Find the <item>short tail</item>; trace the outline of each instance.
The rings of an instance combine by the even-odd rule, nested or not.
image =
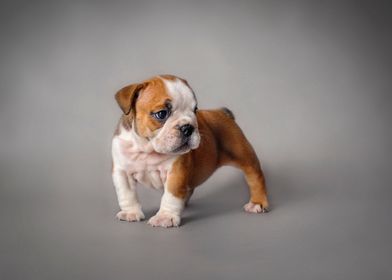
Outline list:
[[[222,107],[221,110],[229,117],[234,120],[235,120],[235,117],[232,111],[226,107]]]

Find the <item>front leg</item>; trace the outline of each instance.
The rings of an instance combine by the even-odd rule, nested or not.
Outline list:
[[[156,215],[150,218],[148,222],[151,226],[158,227],[166,227],[164,228],[173,227],[179,227],[181,220],[181,214],[184,208],[185,203],[185,199],[178,197],[174,195],[165,187],[164,193],[162,197],[161,202],[160,208]]]
[[[188,168],[189,164],[186,157],[182,157],[174,163],[171,170],[168,174],[167,179],[164,186],[164,193],[162,197],[159,211],[147,222],[154,227],[179,227],[181,220],[181,214],[184,208],[187,198],[189,194],[188,181],[189,173],[188,173],[191,168]]]
[[[114,169],[112,174],[113,180],[114,185],[116,190],[118,201],[121,211],[118,212],[116,216],[120,220],[131,222],[143,220],[145,216],[144,215],[141,208],[136,191],[136,183],[133,179],[128,177],[127,173],[123,170],[118,170]]]

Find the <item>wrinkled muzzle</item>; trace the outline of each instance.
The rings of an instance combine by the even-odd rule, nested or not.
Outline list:
[[[159,153],[170,154],[182,154],[194,149],[198,148],[200,141],[200,135],[197,127],[193,127],[192,132],[182,130],[177,125],[169,130],[164,127],[161,130],[152,140],[152,145],[155,151]]]

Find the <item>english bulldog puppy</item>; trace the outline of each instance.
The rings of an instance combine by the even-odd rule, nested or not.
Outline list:
[[[160,75],[139,83],[126,86],[116,93],[115,98],[123,112],[113,137],[112,144],[112,156],[113,160],[112,177],[121,210],[117,214],[118,219],[131,222],[145,219],[136,191],[137,183],[157,189],[163,189],[163,194],[158,212],[147,223],[155,227],[176,227],[180,225],[182,212],[196,187],[201,184],[218,168],[225,165],[233,166],[242,170],[248,183],[250,194],[250,200],[244,207],[245,212],[256,213],[268,212],[268,202],[264,176],[258,159],[252,147],[235,121],[234,116],[230,110],[226,108],[211,110],[198,110],[197,101],[193,91],[186,80],[172,75]]]

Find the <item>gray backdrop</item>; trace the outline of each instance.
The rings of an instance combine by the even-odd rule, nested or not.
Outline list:
[[[100,1],[96,2],[16,1],[1,4],[0,15],[1,46],[0,51],[0,279],[345,279],[391,279],[392,220],[391,197],[391,48],[391,10],[385,1],[270,1]],[[198,189],[184,214],[183,227],[168,230],[152,228],[145,223],[116,222],[117,203],[111,180],[111,136],[120,113],[113,96],[120,87],[162,73],[176,74],[187,79],[197,94],[200,108],[230,107],[263,162],[273,209],[267,215],[249,215],[241,210],[249,196],[241,172],[232,168],[223,168]],[[147,219],[158,209],[160,192],[142,189],[141,196]]]

